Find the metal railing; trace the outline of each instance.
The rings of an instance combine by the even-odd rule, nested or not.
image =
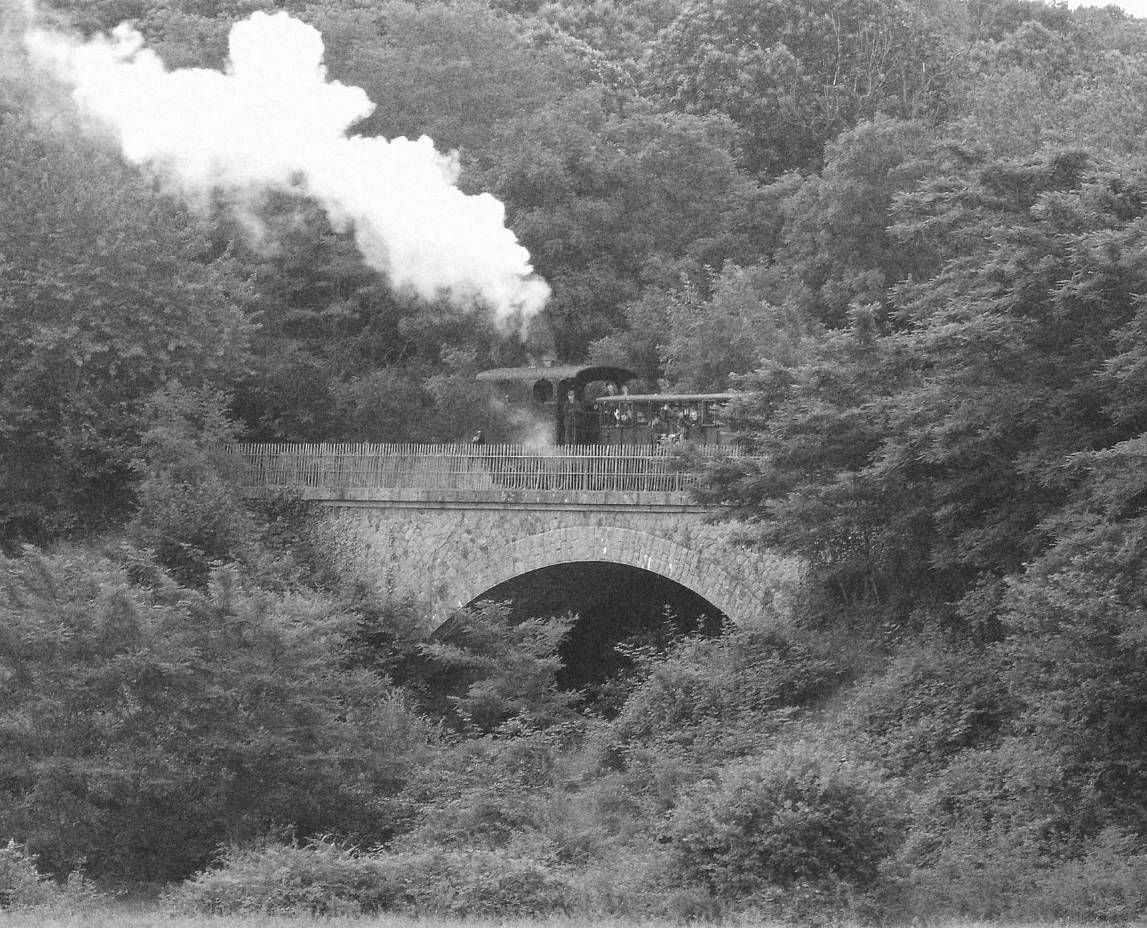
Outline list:
[[[229,449],[241,458],[240,480],[245,488],[305,488],[376,490],[502,490],[543,491],[684,492],[697,482],[699,471],[686,465],[674,446],[584,445],[543,448],[518,445],[355,444],[240,444]],[[704,449],[723,456],[740,456],[739,449],[723,446]]]

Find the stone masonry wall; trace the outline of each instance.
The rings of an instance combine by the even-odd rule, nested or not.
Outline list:
[[[783,609],[799,577],[797,562],[754,550],[735,541],[743,527],[733,523],[710,524],[696,507],[555,506],[525,503],[389,502],[383,506],[344,500],[325,501],[324,517],[340,564],[386,596],[412,597],[428,607],[435,628],[458,607],[480,597],[496,585],[531,570],[578,561],[608,561],[649,570],[690,588],[738,623],[759,621]]]

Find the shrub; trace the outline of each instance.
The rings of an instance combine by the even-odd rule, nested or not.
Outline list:
[[[600,766],[623,772],[631,790],[646,804],[649,814],[659,815],[673,808],[682,792],[700,780],[713,776],[720,765],[768,751],[784,731],[794,727],[802,709],[830,695],[847,671],[817,640],[804,640],[798,630],[767,628],[730,628],[721,639],[687,639],[669,653],[643,662],[646,675],[614,719],[590,738]]]
[[[50,899],[54,885],[37,870],[34,855],[29,854],[26,848],[10,840],[6,847],[0,848],[0,896],[6,904],[16,907],[28,907],[44,903]]]
[[[685,797],[671,819],[668,834],[680,875],[724,899],[746,898],[775,888],[852,886],[866,889],[877,883],[881,864],[895,849],[903,833],[904,817],[897,809],[891,791],[871,773],[824,760],[806,747],[795,750],[777,750],[755,762],[737,764],[724,770],[717,784],[706,783]]]
[[[490,852],[431,852],[395,856],[389,860],[401,876],[409,906],[419,913],[455,916],[541,915],[569,911],[574,893],[564,876],[538,864]]]
[[[400,799],[417,811],[417,821],[397,842],[402,851],[420,851],[429,849],[492,850],[511,855],[525,842],[534,844],[527,856],[537,856],[549,805],[562,794],[558,767],[568,740],[577,737],[576,731],[556,728],[542,732],[534,731],[516,735],[486,736],[440,744],[429,761],[413,772]]]
[[[488,852],[469,853],[436,851],[392,854],[380,852],[367,853],[339,847],[327,839],[302,846],[268,845],[229,849],[214,867],[201,873],[168,894],[167,901],[173,909],[214,914],[271,913],[352,914],[389,911],[458,916],[540,915],[569,909],[573,892],[564,878],[538,864]]]
[[[1064,524],[1073,531],[1012,583],[1004,602],[1003,620],[1010,636],[1001,645],[1009,683],[1022,704],[1021,723],[1033,741],[1055,755],[1064,784],[1089,798],[1084,814],[1098,817],[1100,825],[1118,826],[1134,833],[1147,831],[1147,517],[1109,525],[1097,515]],[[1113,476],[1107,490],[1118,499],[1130,491],[1138,501],[1141,466],[1137,460],[1124,463],[1127,486]],[[1076,821],[1093,833],[1100,830],[1081,816]],[[1125,503],[1129,510],[1141,512],[1139,501]]]
[[[706,889],[695,885],[684,884],[673,870],[669,854],[663,845],[640,837],[619,846],[579,869],[575,878],[578,912],[597,917],[681,922],[712,918],[720,914],[720,905]]]
[[[908,874],[908,898],[906,914],[929,918],[942,917],[1085,923],[1098,921],[1127,923],[1147,915],[1147,857],[1138,841],[1116,829],[1106,829],[1088,842],[1078,855],[1061,861],[1040,852],[1028,833],[998,829],[978,832],[968,829],[953,829],[931,863]]]
[[[183,878],[204,865],[226,837],[252,838],[276,823],[295,823],[303,835],[338,829],[375,841],[388,837],[393,822],[382,800],[397,792],[431,735],[391,686],[367,671],[345,669],[341,652],[352,620],[322,596],[273,594],[252,586],[231,570],[215,570],[205,591],[182,589],[156,570],[146,587],[131,581],[149,562],[137,560],[129,569],[88,549],[44,555],[29,550],[20,560],[0,559],[0,831],[24,839],[53,875],[64,875],[86,860],[94,876],[115,881],[166,881]]]
[[[916,819],[909,839],[904,845],[902,857],[912,866],[929,866],[949,841],[963,842],[966,835],[1007,835],[1010,843],[1023,845],[1034,857],[1064,856],[1081,852],[1080,840],[1100,828],[1088,796],[1066,783],[1057,757],[1028,738],[1010,736],[991,748],[969,749],[960,753],[942,770],[924,780],[916,802]]]
[[[226,397],[208,389],[192,390],[173,384],[153,394],[149,406],[150,426],[139,439],[143,457],[134,464],[140,479],[137,491],[139,508],[128,528],[134,542],[154,550],[157,559],[182,584],[203,588],[209,580],[212,563],[249,559],[256,537],[255,526],[235,487],[237,459],[224,452],[224,444],[235,439],[236,431],[225,415]]]
[[[612,724],[601,748],[606,755],[621,758],[660,745],[679,747],[708,763],[760,751],[763,736],[791,717],[791,711],[831,692],[843,670],[834,660],[791,634],[773,629],[730,629],[719,639],[688,639],[667,656],[649,662],[648,677],[639,685]]]
[[[562,664],[558,649],[573,624],[573,617],[512,621],[506,605],[484,602],[472,608],[460,610],[438,631],[434,639],[421,645],[422,656],[440,669],[442,683],[452,694],[448,697],[460,726],[474,734],[492,733],[508,725],[511,730],[543,729],[572,721],[576,694],[559,689],[556,676]]]
[[[861,685],[850,698],[849,738],[859,743],[878,763],[899,774],[925,774],[939,770],[961,751],[997,742],[1016,710],[1015,700],[1009,697],[994,653],[912,641],[891,662],[882,675]]]
[[[1047,873],[1041,881],[1039,898],[1043,900],[1046,907],[1044,918],[1076,922],[1102,921],[1127,923],[1143,917],[1147,912],[1147,856],[1141,842],[1116,828],[1109,828],[1101,832],[1080,857],[1063,862]]]
[[[72,910],[83,909],[100,900],[102,896],[84,876],[81,871],[74,871],[64,884],[58,884],[39,872],[35,855],[29,853],[25,847],[10,839],[6,846],[0,846],[0,902],[14,909],[39,908]]]
[[[1004,828],[980,829],[948,823],[940,835],[929,841],[927,860],[907,870],[905,878],[906,888],[905,915],[925,918],[958,917],[977,919],[1002,919],[1011,911],[1017,900],[1034,898],[1038,891],[1038,856],[1028,836]],[[916,856],[918,849],[910,846],[906,858]]]
[[[215,866],[198,874],[167,894],[166,901],[174,909],[220,915],[255,912],[280,914],[304,912],[314,914],[352,914],[395,907],[401,895],[401,886],[378,859],[339,847],[326,839],[301,846],[273,844],[229,848],[220,856]]]
[[[1135,833],[1104,826],[1103,808],[1095,803],[1095,790],[1081,790],[1067,778],[1059,755],[1031,737],[1007,737],[993,747],[963,751],[930,778],[916,800],[915,821],[896,859],[904,874],[905,916],[1021,920],[1123,920],[1147,910],[1147,860],[1142,843],[1128,836]]]

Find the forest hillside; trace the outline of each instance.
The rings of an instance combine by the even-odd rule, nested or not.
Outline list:
[[[956,916],[1127,921],[1147,911],[1147,24],[1112,7],[1069,9],[1032,0],[81,0],[10,2],[0,9],[0,835],[0,887],[17,906],[162,883],[169,905],[200,911],[394,911],[473,915],[572,912],[633,916],[908,920]],[[245,505],[221,448],[229,441],[459,441],[481,427],[492,441],[515,441],[517,425],[473,385],[476,371],[544,357],[625,365],[650,389],[736,390],[728,421],[750,454],[711,465],[699,497],[752,527],[744,542],[800,557],[806,567],[799,601],[715,636],[667,619],[618,645],[618,674],[592,693],[563,687],[561,647],[577,617],[539,616],[518,623],[497,603],[459,614],[439,638],[423,639],[414,605],[382,598],[338,571],[312,512],[296,499]],[[268,110],[255,149],[270,155],[332,113],[301,104],[312,77],[351,128],[337,145],[432,165],[442,202],[466,204],[500,250],[490,259],[438,261],[433,250],[373,239],[352,175],[285,163],[274,183],[189,169],[207,164],[149,144],[169,120],[85,91],[88,65],[137,60],[186,84],[240,73],[242,23],[276,24],[313,56],[311,72],[267,71],[300,105]]]

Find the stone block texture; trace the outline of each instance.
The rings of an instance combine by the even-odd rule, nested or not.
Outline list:
[[[458,608],[479,599],[500,583],[541,568],[576,562],[606,561],[651,571],[693,590],[735,622],[743,624],[774,620],[785,608],[800,579],[800,563],[742,543],[745,526],[729,522],[711,522],[698,507],[579,505],[530,502],[468,504],[461,501],[326,500],[322,502],[323,520],[340,565],[384,596],[411,598],[424,605],[434,627],[443,622]]]

